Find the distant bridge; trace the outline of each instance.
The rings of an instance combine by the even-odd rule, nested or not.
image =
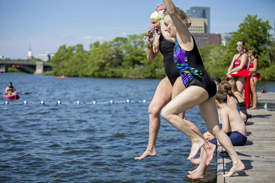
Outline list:
[[[42,74],[47,71],[51,71],[52,69],[52,64],[50,63],[43,62],[39,61],[21,60],[1,59],[3,60],[0,60],[0,72],[8,72],[8,68],[13,67],[11,68],[15,68],[21,71],[26,73],[37,74]]]

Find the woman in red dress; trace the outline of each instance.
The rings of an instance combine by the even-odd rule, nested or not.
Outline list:
[[[245,49],[244,45],[245,47],[244,41],[239,40],[237,43],[237,49],[238,53],[234,55],[234,56],[230,65],[227,72],[227,76],[228,78],[232,78],[233,77],[232,74],[234,74],[238,73],[244,76],[235,77],[234,75],[234,77],[235,81],[236,79],[236,84],[239,91],[242,93],[243,91],[244,86],[245,82],[245,75],[241,74],[243,71],[246,71],[248,63],[248,56],[246,52],[244,51]],[[245,73],[247,72],[244,72]]]

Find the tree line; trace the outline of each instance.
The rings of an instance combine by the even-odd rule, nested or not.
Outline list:
[[[89,50],[84,50],[83,45],[79,44],[72,46],[68,46],[64,45],[60,46],[52,59],[52,63],[54,67],[54,71],[49,74],[60,75],[64,75],[74,77],[89,77],[112,78],[163,78],[165,74],[161,53],[152,62],[148,62],[146,56],[146,51],[147,45],[143,42],[144,33],[139,35],[129,35],[126,37],[117,37],[110,41],[105,41],[101,43],[98,41],[91,44]],[[239,40],[243,40],[248,50],[253,49],[257,50],[259,58],[258,59],[258,71],[262,76],[261,80],[275,80],[275,41],[268,32],[272,27],[270,26],[268,21],[263,21],[257,18],[257,15],[249,15],[245,18],[244,22],[239,25],[239,30],[232,35],[232,39],[227,46],[219,45],[213,45],[199,49],[203,61],[205,66],[212,78],[220,77],[223,80],[226,76],[227,68],[228,68],[236,51],[236,42]]]

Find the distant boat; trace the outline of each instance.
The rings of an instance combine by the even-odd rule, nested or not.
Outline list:
[[[15,94],[11,94],[13,95],[4,95],[3,97],[6,99],[19,99],[19,95]]]
[[[55,76],[55,78],[67,78],[67,76],[62,75],[60,76]]]

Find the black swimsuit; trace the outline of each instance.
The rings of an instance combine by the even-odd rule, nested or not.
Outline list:
[[[166,75],[167,75],[169,80],[172,85],[174,84],[176,80],[180,75],[175,63],[174,64],[174,59],[173,55],[174,47],[175,44],[168,41],[161,35],[159,39],[159,49],[161,53],[162,53],[164,57],[163,59],[165,70]]]
[[[205,89],[208,93],[209,98],[213,97],[216,93],[216,85],[214,81],[212,80],[204,67],[203,63],[196,44],[194,38],[192,37],[194,44],[194,48],[190,51],[186,51],[182,49],[181,48],[177,41],[176,40],[174,51],[174,60],[182,78],[182,80],[186,88],[189,86],[193,85],[201,87]]]

